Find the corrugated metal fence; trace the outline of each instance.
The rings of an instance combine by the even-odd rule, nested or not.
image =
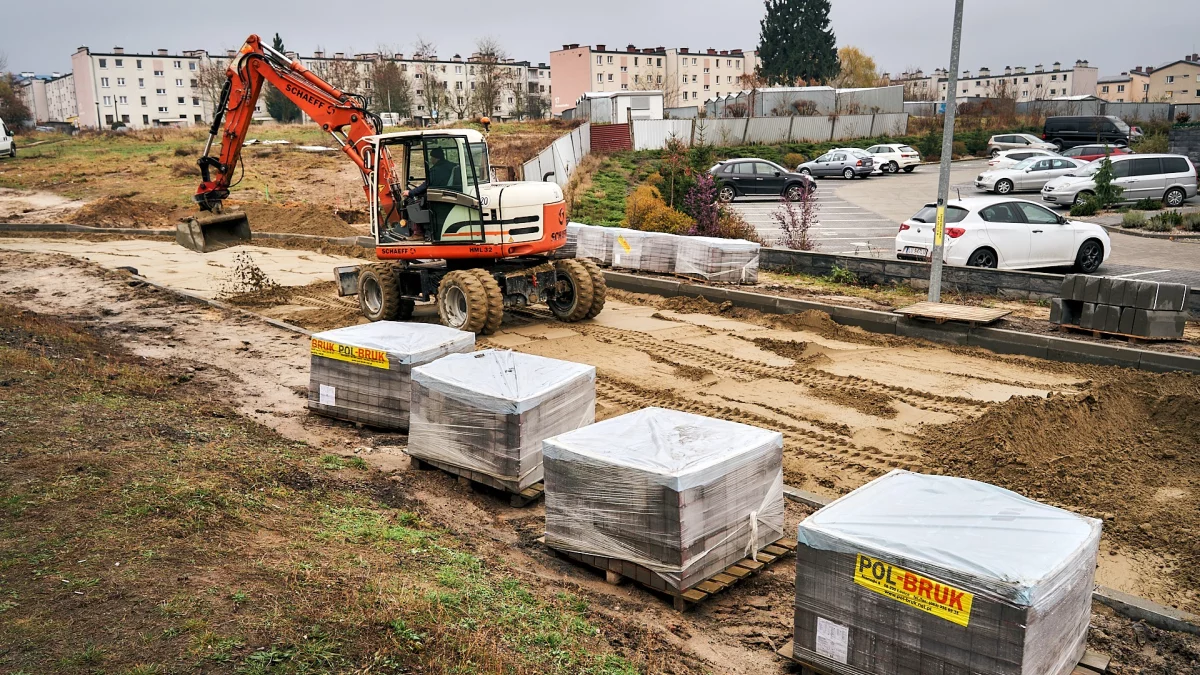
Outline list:
[[[693,120],[636,120],[632,122],[635,150],[664,149],[669,138],[674,137],[687,146],[701,143],[717,146],[733,146],[751,144],[818,142],[887,136],[904,136],[907,130],[908,113],[888,113],[869,115],[760,117],[750,118],[701,118]]]
[[[524,180],[541,181],[546,174],[553,172],[552,180],[561,187],[565,186],[575,168],[582,159],[591,152],[591,123],[586,123],[556,140],[534,158],[525,163],[522,168]]]

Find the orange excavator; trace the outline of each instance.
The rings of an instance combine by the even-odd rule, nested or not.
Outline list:
[[[247,242],[253,237],[245,213],[223,211],[222,204],[229,196],[253,114],[264,83],[270,83],[334,139],[344,154],[359,168],[368,205],[377,264],[335,269],[340,295],[357,295],[363,314],[372,321],[411,318],[417,301],[436,301],[441,322],[457,329],[487,334],[499,328],[505,308],[545,303],[558,319],[571,322],[593,317],[604,307],[606,287],[602,271],[590,260],[554,259],[554,252],[566,243],[566,208],[561,189],[553,182],[497,182],[492,179],[485,136],[474,129],[433,128],[387,134],[364,96],[338,90],[301,64],[250,35],[230,65],[204,152],[198,161],[202,179],[193,200],[206,215],[177,225],[177,243],[202,253]],[[220,133],[219,154],[210,154]]]

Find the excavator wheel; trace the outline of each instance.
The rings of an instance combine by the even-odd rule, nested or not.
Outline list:
[[[502,322],[504,310],[503,295],[499,284],[493,275],[483,269],[475,269],[474,271],[482,284],[487,301],[487,319],[480,333],[488,336],[498,330]]]
[[[555,264],[559,279],[559,291],[547,300],[547,304],[555,317],[564,322],[576,322],[585,318],[593,303],[593,287],[592,276],[582,261],[573,259],[557,260]]]
[[[590,275],[593,286],[592,304],[584,318],[593,318],[601,312],[605,304],[607,288],[604,273],[596,263],[589,259],[584,259],[578,261],[586,268]]]
[[[480,333],[488,323],[489,315],[488,297],[483,284],[474,270],[456,270],[445,275],[439,284],[437,300],[439,315],[442,323],[449,327],[468,332]]]
[[[394,265],[383,263],[364,266],[358,276],[359,289],[358,296],[361,312],[368,320],[373,322],[382,320],[407,319],[411,317],[413,309],[413,302],[401,299]]]

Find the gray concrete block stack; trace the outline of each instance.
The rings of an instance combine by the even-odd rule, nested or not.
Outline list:
[[[1188,315],[1187,305],[1190,288],[1185,284],[1079,275],[1067,275],[1062,282],[1061,297],[1051,300],[1051,323],[1146,338],[1181,339]]]
[[[613,261],[613,252],[617,235],[633,231],[626,228],[585,225],[580,225],[577,234],[577,258],[594,260],[599,265],[611,265]]]
[[[761,248],[760,244],[744,240],[723,239],[707,237],[689,236],[680,238],[675,264],[675,271],[679,274],[697,276],[711,282],[722,282],[740,284],[757,284]]]
[[[667,233],[629,230],[618,233],[614,238],[611,258],[613,267],[640,271],[660,273],[673,273],[675,269],[676,250],[679,242],[683,237]]]

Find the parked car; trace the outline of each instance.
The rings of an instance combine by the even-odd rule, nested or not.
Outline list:
[[[1080,160],[1060,157],[1032,157],[1022,161],[1011,167],[986,171],[976,177],[975,186],[979,189],[1003,195],[1016,191],[1028,191],[1039,190],[1051,179],[1075,171],[1088,163]]]
[[[7,127],[2,119],[0,119],[0,156],[16,157],[16,143]]]
[[[1067,219],[1038,204],[1006,197],[974,197],[949,201],[946,208],[943,261],[950,265],[1010,269],[1070,266],[1083,273],[1094,273],[1111,254],[1111,243],[1107,233],[1100,225]],[[928,260],[933,247],[936,205],[929,204],[901,225],[895,240],[896,256],[901,259]]]
[[[883,144],[870,147],[866,150],[873,155],[875,168],[883,173],[896,173],[902,169],[906,172],[912,172],[921,161],[918,151],[908,145],[896,144]]]
[[[993,135],[988,142],[988,154],[993,158],[1002,152],[1008,150],[1035,149],[1056,150],[1057,148],[1052,144],[1044,141],[1031,134],[1013,134]]]
[[[1122,187],[1121,201],[1134,201],[1146,198],[1161,200],[1166,206],[1176,207],[1197,194],[1197,169],[1186,156],[1166,154],[1134,154],[1111,156],[1115,185]],[[1075,171],[1047,182],[1041,192],[1042,199],[1049,203],[1065,205],[1084,202],[1095,194],[1094,177],[1103,164],[1103,160],[1096,160]]]
[[[1002,151],[988,161],[988,166],[993,169],[1008,168],[1024,160],[1035,157],[1053,157],[1058,155],[1053,150],[1037,149],[1026,149],[1024,150],[1014,150]]]
[[[1089,143],[1106,143],[1127,146],[1131,139],[1131,129],[1123,120],[1114,116],[1059,116],[1046,118],[1042,136],[1042,140],[1052,143],[1059,149],[1065,149]]]
[[[723,202],[729,202],[740,196],[785,196],[791,201],[798,201],[805,195],[815,190],[815,180],[809,176],[791,172],[776,164],[766,160],[750,158],[723,161],[709,169],[717,184],[718,199]]]
[[[799,165],[796,169],[798,173],[815,176],[831,176],[840,175],[847,179],[851,179],[856,176],[866,178],[874,171],[873,155],[863,150],[848,148],[832,150],[817,158]]]
[[[1081,160],[1085,162],[1090,162],[1108,155],[1131,154],[1131,151],[1127,148],[1112,145],[1096,144],[1084,145],[1074,147],[1064,151],[1061,156],[1069,157]]]

